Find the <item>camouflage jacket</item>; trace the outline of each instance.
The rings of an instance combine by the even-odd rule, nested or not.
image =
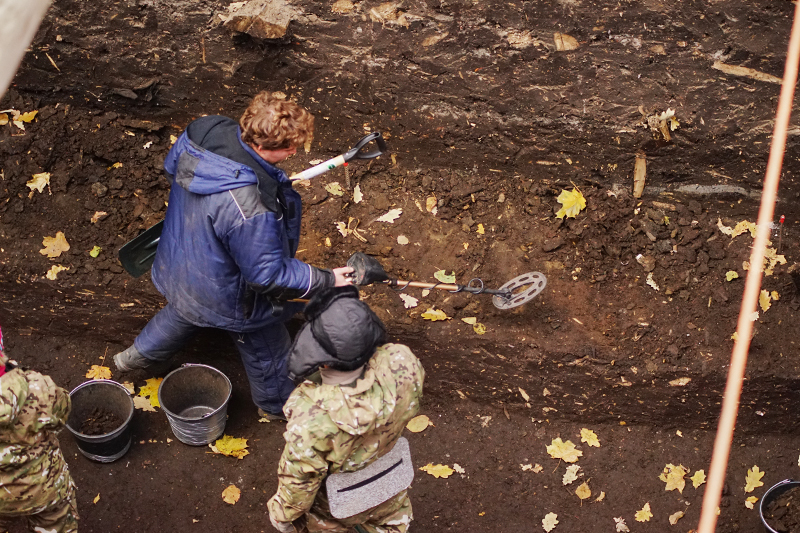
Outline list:
[[[0,488],[0,515],[30,514],[44,510],[55,501],[65,498],[74,488],[66,463],[61,454],[55,432],[65,424],[71,407],[70,397],[65,390],[55,385],[51,378],[37,372],[15,369],[0,377]]]
[[[268,503],[270,515],[279,522],[294,521],[306,513],[312,506],[322,483],[328,474],[357,471],[392,449],[408,421],[418,413],[423,388],[424,372],[420,362],[406,346],[398,344],[387,344],[377,348],[362,377],[352,386],[335,386],[307,380],[295,389],[284,408],[288,419],[287,430],[284,435],[286,443],[278,468],[279,484],[277,492]],[[327,503],[327,498],[317,498],[318,505]]]

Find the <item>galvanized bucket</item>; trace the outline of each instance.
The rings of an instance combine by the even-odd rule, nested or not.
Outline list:
[[[786,479],[779,482],[766,491],[759,503],[759,515],[767,533],[780,533],[776,529],[771,526],[765,515],[770,504],[785,492],[792,489],[800,487],[800,481],[790,479]]]
[[[80,452],[89,459],[103,463],[110,463],[122,457],[129,449],[131,445],[130,423],[132,419],[134,411],[133,401],[128,390],[117,382],[106,380],[92,380],[84,383],[76,387],[70,394],[72,409],[68,418],[66,426],[75,438]],[[80,432],[80,428],[98,408],[110,412],[124,422],[119,427],[108,433],[100,435],[88,435]]]
[[[231,381],[221,372],[210,366],[199,364],[186,364],[167,375],[160,384],[158,392],[159,403],[166,414],[174,434],[179,441],[191,445],[205,445],[214,441],[223,434],[227,417],[227,407],[232,391]]]

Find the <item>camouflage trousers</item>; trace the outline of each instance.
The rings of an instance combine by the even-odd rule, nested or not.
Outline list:
[[[77,505],[75,491],[71,490],[67,499],[60,500],[44,510],[37,513],[28,515],[22,514],[0,516],[0,532],[4,533],[7,532],[10,525],[15,519],[25,518],[28,523],[29,530],[38,533],[77,533],[78,529],[78,520]]]
[[[310,510],[302,519],[295,521],[295,527],[298,533],[314,533],[318,532],[333,533],[404,533],[408,531],[413,515],[411,503],[406,491],[403,491],[386,502],[360,514],[344,519],[336,519],[330,515],[326,496],[319,492],[317,500]]]

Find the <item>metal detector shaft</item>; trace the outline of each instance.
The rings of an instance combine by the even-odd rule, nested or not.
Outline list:
[[[507,298],[511,296],[511,291],[503,290],[488,289],[483,287],[469,286],[453,284],[432,283],[409,281],[405,281],[394,279],[389,279],[382,282],[393,287],[402,287],[400,288],[410,287],[447,290],[453,292],[468,292],[474,294],[480,294],[485,293],[499,296]]]

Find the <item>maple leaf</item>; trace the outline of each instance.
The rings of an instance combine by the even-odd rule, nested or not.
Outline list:
[[[624,518],[620,517],[616,517],[614,518],[615,524],[615,528],[617,533],[626,533],[630,532],[630,530],[626,524]]]
[[[568,466],[564,475],[562,479],[562,484],[565,485],[571,484],[573,482],[578,478],[578,472],[580,469],[580,465],[571,465]]]
[[[87,372],[86,377],[94,380],[103,379],[110,379],[112,375],[109,367],[102,366],[98,365],[92,365],[89,371]]]
[[[588,499],[592,494],[587,482],[585,482],[576,489],[575,493],[581,500]]]
[[[46,274],[46,278],[52,280],[56,280],[59,272],[69,270],[69,267],[65,267],[61,265],[53,265]]]
[[[223,435],[223,437],[217,440],[213,445],[209,443],[209,447],[216,453],[234,457],[238,459],[242,459],[250,453],[246,448],[248,447],[247,443],[247,439],[241,438],[235,438],[228,435]]]
[[[754,466],[748,470],[745,481],[746,483],[744,491],[747,493],[752,492],[756,488],[764,485],[764,483],[760,481],[763,477],[765,473],[759,470],[758,466]]]
[[[382,222],[393,223],[402,213],[402,209],[393,209],[388,212],[375,220],[378,222]]]
[[[30,191],[36,190],[40,193],[42,193],[45,187],[49,187],[50,183],[50,173],[45,172],[32,175],[32,179],[26,182],[26,186],[32,190]]]
[[[585,442],[591,447],[600,447],[599,440],[595,432],[587,428],[582,428],[580,433],[581,437],[581,442]]]
[[[669,516],[669,522],[671,525],[675,525],[679,519],[683,517],[685,513],[682,511],[678,511]]]
[[[423,431],[429,426],[433,425],[430,420],[426,415],[420,415],[413,418],[407,423],[406,428],[410,431],[414,433],[418,433]]]
[[[744,505],[749,509],[754,509],[754,505],[758,500],[758,498],[754,496],[749,496],[751,497],[746,498]]]
[[[562,204],[561,208],[556,214],[557,218],[562,219],[566,216],[568,218],[575,218],[579,212],[586,207],[586,200],[578,189],[574,188],[572,192],[562,190],[556,201]]]
[[[559,523],[557,519],[557,514],[551,512],[546,515],[542,521],[542,526],[544,530],[548,533],[553,530],[558,523]]]
[[[425,466],[419,469],[437,478],[446,478],[450,476],[455,471],[448,466],[440,464],[434,465],[430,463]]]
[[[678,490],[682,495],[682,491],[684,488],[686,483],[684,478],[688,471],[686,468],[681,465],[676,466],[671,464],[667,464],[659,478],[666,483],[665,491]]]
[[[134,407],[141,410],[151,412],[156,412],[155,406],[154,408],[148,399],[140,396],[135,396],[133,399]]]
[[[445,312],[441,310],[437,310],[432,307],[425,312],[421,314],[422,318],[433,321],[447,320],[451,319],[445,313]]]
[[[344,192],[342,188],[338,182],[332,182],[325,185],[325,190],[329,193],[335,196],[343,196]]]
[[[44,236],[42,243],[45,248],[39,251],[40,254],[45,255],[50,258],[55,258],[60,256],[64,252],[69,250],[70,246],[67,241],[63,232],[59,231],[55,237]]]
[[[138,395],[141,397],[145,397],[149,399],[150,403],[153,407],[160,407],[160,404],[158,400],[158,389],[160,385],[164,378],[151,378],[146,380],[146,386],[141,387]]]
[[[434,278],[443,283],[453,284],[456,280],[455,274],[454,270],[449,276],[444,269],[434,272]]]
[[[698,470],[690,479],[692,482],[695,489],[705,483],[706,479],[705,475],[704,470]]]
[[[413,308],[417,306],[419,301],[418,299],[410,295],[402,293],[398,295],[403,302],[404,308],[408,309],[409,308]]]
[[[223,490],[222,495],[223,502],[233,505],[238,502],[242,491],[232,484]]]
[[[648,501],[643,508],[635,513],[635,520],[639,522],[645,522],[650,520],[654,516],[651,512],[650,505]]]
[[[570,441],[563,442],[561,438],[555,438],[550,445],[546,445],[546,450],[551,457],[564,460],[565,462],[572,463],[577,462],[579,457],[583,455],[582,451],[576,449],[574,444]]]

